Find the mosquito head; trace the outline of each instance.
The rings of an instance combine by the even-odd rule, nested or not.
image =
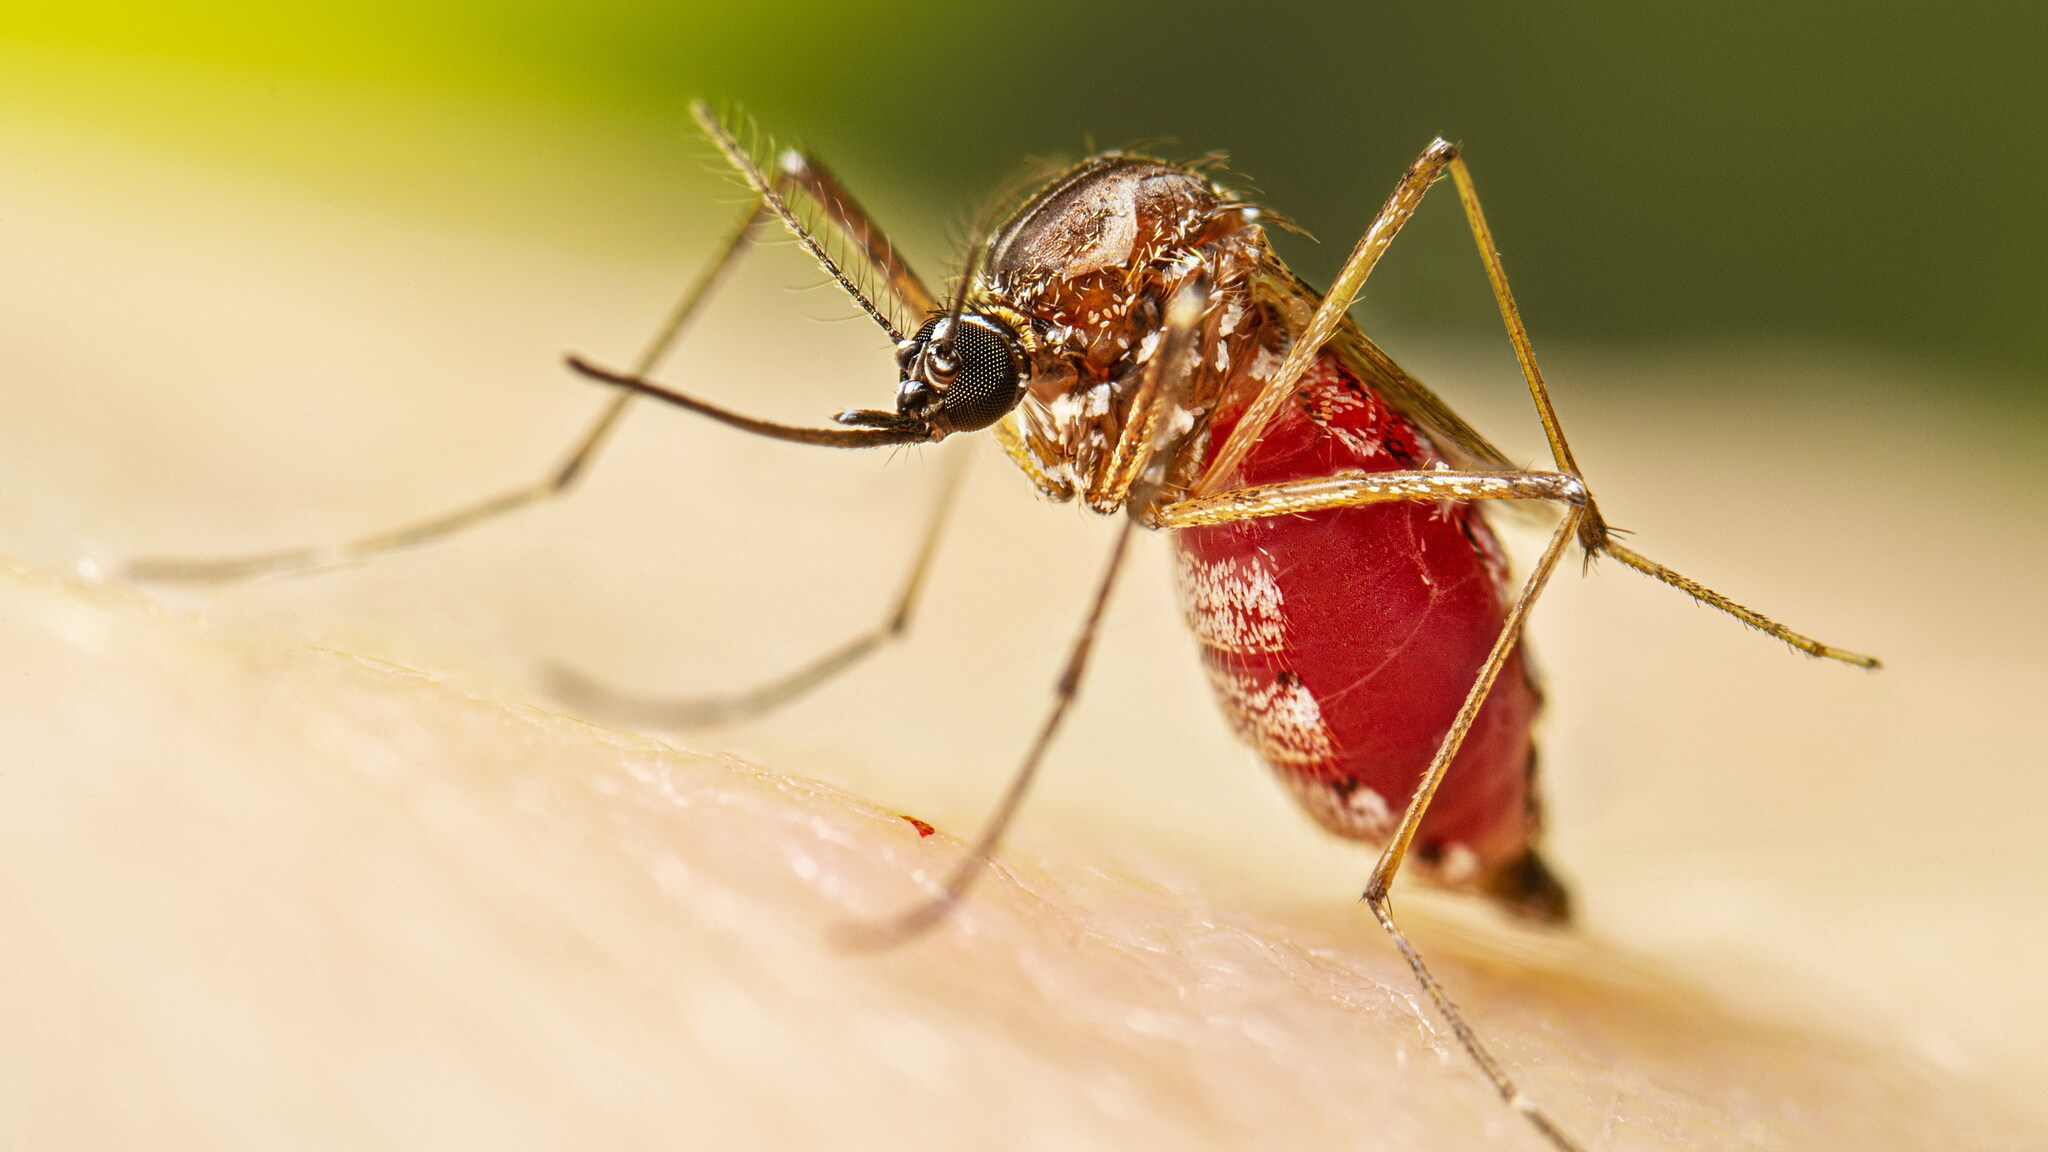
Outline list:
[[[980,313],[962,312],[957,316],[941,315],[928,320],[915,335],[899,343],[896,354],[903,376],[898,388],[897,415],[902,420],[923,422],[944,433],[973,431],[990,426],[1007,414],[1023,397],[1025,358],[1014,332],[1002,322]]]

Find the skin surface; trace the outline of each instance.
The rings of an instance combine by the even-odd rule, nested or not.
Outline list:
[[[603,353],[636,345],[687,271],[691,249],[633,258],[531,246],[374,217],[150,156],[8,130],[2,184],[20,276],[0,284],[8,417],[0,452],[0,623],[0,918],[0,1145],[35,1147],[950,1147],[1537,1146],[1445,1040],[1384,938],[1352,901],[1371,861],[1304,820],[1214,715],[1155,540],[1133,561],[1083,702],[1011,847],[952,929],[893,955],[849,959],[822,944],[830,924],[894,911],[951,864],[1025,742],[1106,541],[1103,524],[1047,510],[985,449],[911,644],[772,722],[666,742],[561,715],[532,686],[553,657],[647,689],[743,686],[854,632],[883,611],[934,485],[931,463],[757,445],[675,415],[639,413],[578,496],[427,552],[333,574],[194,593],[92,584],[73,565],[154,550],[233,550],[342,537],[528,478],[601,400],[551,367],[564,347]],[[1518,931],[1470,904],[1399,895],[1420,947],[1531,1092],[1598,1148],[2030,1148],[2048,1132],[2020,1092],[2043,1078],[2041,863],[2031,848],[2042,738],[2015,718],[2048,688],[2041,603],[2008,587],[2048,552],[2031,503],[1886,484],[1893,461],[1965,456],[2023,490],[2044,468],[2005,421],[1916,402],[1908,381],[1836,359],[1623,362],[1559,352],[1548,363],[1578,451],[1609,512],[1656,556],[1891,663],[1876,677],[1800,660],[1613,567],[1559,584],[1537,612],[1534,650],[1551,688],[1544,761],[1558,863],[1583,901],[1584,934]],[[806,275],[787,252],[746,275],[672,371],[792,420],[887,396],[890,364],[867,330],[804,322],[833,306],[770,289]],[[1403,357],[1513,447],[1537,444],[1503,348]],[[1651,373],[1682,388],[1657,401],[1630,387]]]

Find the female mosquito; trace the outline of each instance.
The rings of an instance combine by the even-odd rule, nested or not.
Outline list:
[[[1042,494],[1124,518],[1040,730],[975,846],[935,897],[857,935],[856,944],[888,945],[937,924],[968,890],[1003,837],[1077,692],[1129,543],[1138,526],[1173,532],[1183,604],[1223,711],[1312,817],[1333,833],[1383,846],[1363,897],[1466,1052],[1500,1095],[1560,1150],[1579,1145],[1520,1090],[1465,1020],[1394,919],[1389,887],[1402,868],[1544,922],[1568,920],[1568,892],[1542,859],[1532,729],[1543,698],[1518,646],[1525,619],[1568,546],[1615,559],[1806,653],[1868,668],[1879,663],[1799,634],[1619,544],[1582,477],[1539,371],[1465,162],[1454,145],[1437,139],[1410,165],[1325,294],[1299,280],[1268,247],[1266,215],[1197,168],[1119,152],[1087,159],[1030,196],[976,248],[953,300],[942,304],[828,171],[805,153],[779,150],[696,105],[696,119],[755,194],[746,212],[640,358],[625,372],[570,359],[575,370],[620,389],[563,463],[539,482],[432,519],[348,544],[223,561],[153,560],[133,566],[143,578],[215,580],[323,565],[431,540],[570,488],[637,394],[654,397],[759,436],[841,449],[925,443],[987,428]],[[893,410],[845,410],[831,427],[795,427],[740,415],[648,379],[710,290],[770,216],[780,221],[893,343],[901,377]],[[1435,181],[1451,176],[1549,443],[1555,470],[1520,469],[1361,332],[1347,314],[1368,276]],[[565,675],[563,694],[603,707],[650,712],[670,724],[713,722],[766,711],[823,682],[906,630],[952,496],[947,489],[893,611],[879,627],[789,675],[736,697],[652,705]],[[1519,590],[1481,507],[1492,500],[1551,504],[1562,517]]]

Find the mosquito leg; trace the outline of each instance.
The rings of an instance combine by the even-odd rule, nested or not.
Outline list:
[[[1585,515],[1586,490],[1578,477],[1561,473],[1429,471],[1342,474],[1322,479],[1259,486],[1180,502],[1160,510],[1153,517],[1160,527],[1178,528],[1389,502],[1498,499],[1537,500],[1562,504],[1567,511],[1506,617],[1501,630],[1374,869],[1363,897],[1464,1049],[1506,1103],[1526,1117],[1560,1152],[1577,1152],[1579,1145],[1523,1094],[1466,1021],[1395,920],[1388,894],[1426,811],[1522,632],[1524,622]]]
[[[1300,378],[1340,327],[1376,264],[1420,205],[1430,187],[1448,171],[1454,175],[1511,337],[1533,393],[1560,472],[1579,473],[1540,377],[1525,331],[1506,284],[1499,257],[1471,189],[1471,180],[1456,146],[1439,137],[1412,162],[1366,230],[1295,344],[1213,459],[1193,495],[1210,496],[1232,475],[1272,418],[1278,414]],[[1589,512],[1588,522],[1598,522],[1597,513]]]
[[[548,673],[553,692],[567,703],[629,723],[679,729],[704,728],[750,719],[799,698],[905,633],[967,459],[962,456],[935,509],[924,542],[894,610],[882,624],[786,675],[746,691],[725,696],[684,699],[662,699],[622,693],[568,668],[556,667]],[[1166,335],[1147,365],[1131,423],[1117,446],[1112,484],[1102,493],[1090,496],[1117,507],[1131,496],[1135,504],[1149,506],[1151,482],[1134,495],[1134,487],[1167,440],[1169,410],[1180,401],[1188,369],[1186,361],[1196,328],[1206,314],[1210,288],[1206,277],[1195,277],[1176,293],[1167,311]]]
[[[1456,185],[1466,218],[1482,259],[1506,329],[1531,392],[1556,464],[1561,471],[1580,474],[1537,364],[1529,337],[1510,289],[1500,255],[1482,211],[1469,168],[1453,146],[1437,142],[1448,150],[1446,163]],[[1604,532],[1597,513],[1590,508],[1583,527]]]
[[[726,695],[676,699],[649,697],[621,692],[565,666],[553,666],[546,672],[551,693],[574,707],[625,723],[656,728],[701,729],[749,720],[797,700],[907,633],[939,542],[962,484],[968,455],[959,453],[944,482],[910,571],[889,615],[877,626],[787,674],[747,690]]]
[[[1197,499],[1215,496],[1293,393],[1296,382],[1336,332],[1371,271],[1434,182],[1447,173],[1453,178],[1504,322],[1531,393],[1559,472],[1581,475],[1544,382],[1468,168],[1455,145],[1438,138],[1410,166],[1353,251],[1326,296],[1272,378],[1254,400],[1189,494]],[[1808,654],[1869,668],[1880,667],[1877,659],[1827,645],[1792,630],[1614,542],[1611,531],[1588,492],[1576,532],[1588,557],[1606,554]]]
[[[1366,898],[1366,902],[1379,923],[1388,933],[1442,1017],[1447,1021],[1462,1048],[1475,1063],[1508,1106],[1526,1118],[1548,1142],[1561,1152],[1582,1152],[1582,1146],[1534,1102],[1520,1090],[1474,1032],[1393,917],[1391,903],[1383,896]]]
[[[1373,871],[1363,898],[1391,937],[1460,1044],[1509,1106],[1525,1116],[1560,1152],[1578,1152],[1579,1145],[1523,1094],[1477,1036],[1394,920],[1389,891],[1430,804],[1490,690],[1518,640],[1529,611],[1544,588],[1585,512],[1582,506],[1571,506],[1509,611],[1494,645],[1480,668],[1473,685],[1418,786]]]
[[[1531,343],[1508,283],[1499,252],[1483,213],[1473,179],[1465,160],[1452,147],[1446,161],[1485,268],[1505,326],[1528,385],[1558,469],[1576,476],[1580,473],[1534,355]],[[1595,504],[1589,499],[1578,531],[1581,544],[1589,556],[1605,554],[1688,595],[1810,655],[1873,669],[1880,667],[1878,659],[1827,645],[1795,631],[1617,543]]]
[[[700,105],[693,109],[705,130],[758,196],[737,226],[724,238],[711,262],[688,287],[626,376],[641,379],[651,374],[700,305],[748,245],[764,217],[777,215],[864,309],[881,319],[881,311],[843,266],[850,246],[854,277],[877,278],[888,291],[884,303],[899,302],[916,313],[931,309],[933,299],[884,234],[822,164],[795,149],[781,152],[773,162],[773,175],[766,174],[708,109]],[[136,559],[125,567],[129,578],[165,582],[220,583],[262,575],[297,572],[351,562],[444,538],[480,523],[561,494],[573,486],[600,451],[632,400],[632,392],[619,392],[577,440],[563,461],[540,480],[434,517],[337,545],[291,549],[242,557],[197,559],[166,557]],[[813,211],[814,230],[791,207],[792,196]]]
[[[1172,416],[1184,406],[1193,368],[1188,360],[1200,328],[1210,317],[1211,284],[1206,272],[1191,276],[1169,296],[1160,338],[1143,367],[1138,390],[1131,402],[1130,415],[1112,451],[1109,464],[1085,494],[1088,503],[1098,511],[1109,512],[1126,508],[1143,518],[1157,494],[1176,433]]]
[[[1495,499],[1544,501],[1590,509],[1590,497],[1580,477],[1557,472],[1463,472],[1437,470],[1339,474],[1330,477],[1256,486],[1185,500],[1158,510],[1148,521],[1158,528],[1180,528],[1386,502]],[[1789,628],[1643,556],[1607,536],[1597,550],[1806,653],[1866,668],[1881,667],[1879,660],[1832,646]]]
[[[1615,558],[1626,566],[1657,579],[1708,606],[1716,609],[1807,654],[1874,670],[1882,667],[1880,659],[1829,645],[1784,626],[1659,563],[1631,550],[1609,536],[1603,540],[1600,551]]]
[[[884,921],[844,925],[837,942],[850,949],[873,950],[900,944],[940,923],[986,869],[989,860],[1019,808],[1080,687],[1103,617],[1138,520],[1126,517],[1119,532],[1090,607],[1055,688],[1053,705],[1002,799],[970,850],[947,878],[940,892],[896,917]]]
[[[1153,518],[1160,527],[1177,528],[1388,502],[1498,499],[1537,500],[1562,504],[1566,512],[1503,622],[1502,628],[1375,867],[1363,897],[1460,1043],[1505,1102],[1523,1115],[1561,1152],[1578,1152],[1578,1144],[1521,1092],[1463,1017],[1393,917],[1389,891],[1432,800],[1522,632],[1527,617],[1586,513],[1586,491],[1578,477],[1561,473],[1430,471],[1343,474],[1323,479],[1260,486],[1180,502],[1159,510]]]
[[[1152,464],[1165,456],[1172,431],[1171,410],[1183,401],[1184,388],[1195,367],[1190,356],[1194,335],[1207,312],[1211,286],[1206,276],[1189,277],[1168,302],[1164,335],[1145,369],[1140,400],[1134,408],[1127,460],[1120,445],[1117,490],[1131,502],[1088,611],[1054,691],[1054,703],[1002,799],[966,857],[956,867],[938,894],[888,921],[845,926],[838,939],[843,946],[856,949],[878,949],[901,943],[940,923],[983,872],[1014,817],[1079,690],[1106,609],[1135,529],[1145,522],[1160,480]]]
[[[1411,164],[1346,261],[1333,284],[1273,375],[1250,405],[1191,492],[1196,496],[1213,495],[1235,472],[1265,427],[1294,393],[1294,387],[1342,324],[1374,267],[1418,207],[1431,184],[1441,176],[1456,148],[1439,138]]]
[[[132,579],[167,582],[220,583],[257,576],[308,570],[356,561],[383,553],[427,543],[564,492],[572,486],[601,449],[633,397],[623,391],[612,398],[558,466],[536,482],[427,519],[337,545],[300,548],[234,558],[139,558],[128,563],[126,573]],[[723,240],[714,257],[685,290],[654,337],[635,362],[641,375],[650,370],[664,357],[686,323],[746,247],[765,211],[755,202]]]
[[[1176,529],[1267,517],[1293,515],[1376,503],[1499,500],[1531,500],[1583,507],[1588,495],[1580,478],[1555,472],[1464,472],[1445,470],[1402,471],[1340,473],[1325,477],[1254,486],[1181,501],[1158,510],[1149,520],[1155,527]]]

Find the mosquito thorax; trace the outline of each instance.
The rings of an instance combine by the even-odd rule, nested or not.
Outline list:
[[[981,313],[933,316],[914,335],[898,344],[896,356],[903,375],[897,394],[898,418],[926,423],[941,433],[975,431],[992,425],[1013,409],[1023,395],[1025,358],[1014,331],[1000,321]]]

